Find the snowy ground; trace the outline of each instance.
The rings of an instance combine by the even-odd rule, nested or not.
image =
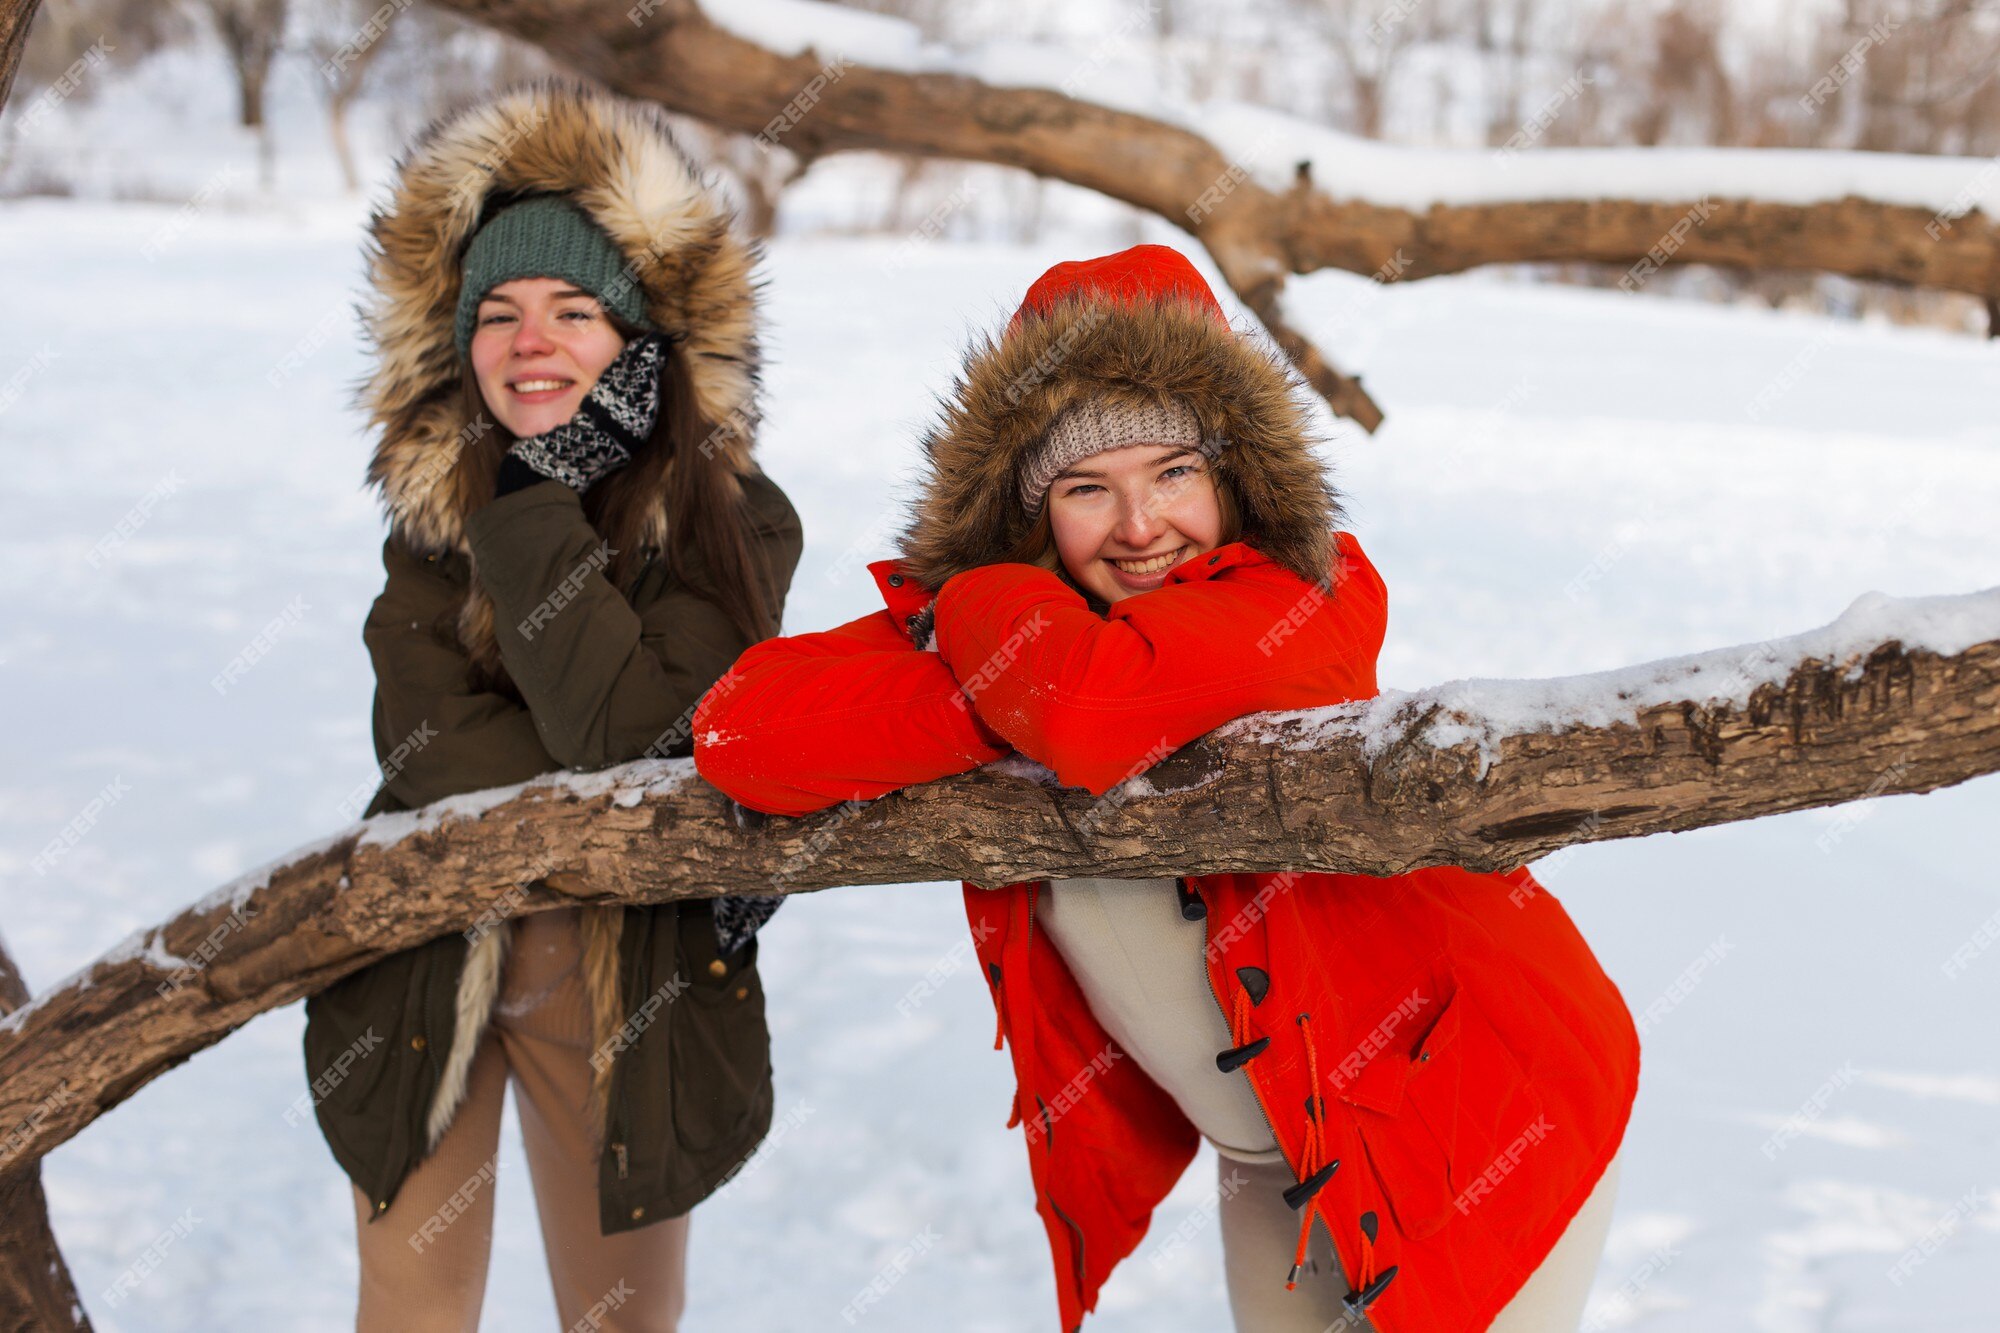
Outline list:
[[[363,368],[351,322],[360,214],[351,206],[184,213],[177,205],[29,202],[0,205],[0,265],[12,318],[0,322],[0,733],[0,925],[34,985],[45,985],[232,875],[345,822],[338,806],[372,771],[362,619],[380,584],[380,520],[359,484],[368,446],[346,397]],[[1378,437],[1342,429],[1328,448],[1356,530],[1392,590],[1384,685],[1585,671],[1802,630],[1830,621],[1859,593],[1956,593],[2000,584],[1999,346],[1967,338],[1461,278],[1390,289],[1330,274],[1297,286],[1293,312],[1389,411]],[[2000,1251],[2000,1055],[1981,1017],[2000,1011],[2000,901],[1985,834],[2000,818],[2000,781],[1575,852],[1547,873],[1636,1012],[1656,1004],[1595,1328],[1771,1332],[1989,1329]],[[1053,1328],[1052,1286],[986,996],[966,958],[957,888],[926,885],[813,894],[786,907],[766,936],[782,1136],[740,1184],[696,1215],[690,1329],[841,1329],[840,1311],[918,1236],[937,1238],[862,1322],[876,1330]],[[313,1127],[284,1120],[304,1084],[299,1007],[268,1015],[144,1090],[46,1162],[54,1223],[100,1329],[340,1329],[350,1325],[355,1273],[347,1187]],[[1013,249],[794,239],[773,249],[767,466],[803,511],[809,540],[786,626],[817,629],[871,609],[865,561],[884,555],[911,476],[914,436],[970,328],[991,324],[1045,263],[1111,244]],[[1213,1227],[1163,1264],[1144,1246],[1105,1290],[1098,1333],[1226,1327]],[[516,1130],[509,1119],[486,1327],[543,1330],[554,1323]],[[33,858],[108,783],[123,787],[83,840],[43,873]],[[1206,1211],[1213,1170],[1201,1162],[1155,1220],[1157,1236]],[[129,1298],[111,1306],[104,1291],[176,1224],[181,1233]],[[285,627],[226,693],[210,684],[275,616]],[[939,967],[947,980],[922,1004],[899,1003]]]

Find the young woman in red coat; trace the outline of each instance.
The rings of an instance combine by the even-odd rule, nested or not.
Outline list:
[[[1129,880],[1083,878],[964,888],[968,915],[1017,1076],[1015,1105],[1053,1255],[1062,1329],[1074,1331],[1205,1137],[1218,1149],[1220,1214],[1230,1306],[1243,1333],[1375,1329],[1382,1333],[1547,1332],[1576,1328],[1604,1239],[1638,1070],[1637,1033],[1621,997],[1558,902],[1521,868],[1495,875],[1442,866],[1389,877],[1291,872]],[[751,809],[792,816],[961,772],[1018,750],[1070,785],[1102,795],[1217,725],[1251,712],[1327,705],[1372,695],[1387,611],[1383,582],[1341,522],[1289,370],[1259,344],[1236,336],[1200,275],[1173,249],[1145,245],[1101,259],[1058,265],[1035,283],[1006,331],[975,349],[926,447],[930,475],[897,559],[871,564],[886,608],[834,630],[767,641],[747,651],[697,712],[695,760],[706,778]]]

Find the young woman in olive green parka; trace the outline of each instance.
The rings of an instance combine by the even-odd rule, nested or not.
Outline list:
[[[758,364],[752,250],[655,111],[563,81],[545,81],[474,105],[426,128],[400,160],[390,199],[370,218],[368,328],[378,362],[362,396],[379,439],[367,474],[387,508],[386,583],[363,629],[377,679],[372,732],[385,779],[364,814],[396,811],[562,769],[592,770],[649,755],[687,755],[693,706],[744,649],[775,632],[803,543],[798,514],[752,459]],[[307,1001],[306,1062],[318,1124],[354,1188],[361,1266],[361,1328],[476,1329],[488,1260],[501,1089],[513,1080],[562,1324],[671,1329],[681,1308],[688,1213],[750,1155],[771,1125],[772,1083],[754,929],[777,900],[703,899],[634,908],[588,905],[519,912],[588,885],[562,873],[495,888],[503,920],[394,954],[338,981]]]

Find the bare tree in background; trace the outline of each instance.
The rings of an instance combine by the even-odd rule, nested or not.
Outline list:
[[[759,143],[754,137],[722,129],[691,117],[670,114],[669,120],[677,137],[701,159],[720,171],[723,189],[735,205],[747,234],[766,239],[775,231],[779,202],[786,188],[805,174],[812,163],[779,147]]]
[[[275,153],[266,116],[266,94],[271,69],[282,43],[287,20],[287,0],[198,0],[224,46],[234,73],[238,93],[239,125],[257,132],[261,182],[268,191],[275,184]]]
[[[1294,0],[1303,37],[1316,42],[1338,62],[1337,78],[1344,79],[1352,116],[1342,129],[1369,138],[1382,138],[1384,104],[1398,65],[1417,39],[1425,34],[1433,15],[1425,7],[1426,0]]]
[[[173,5],[160,5],[150,0],[53,0],[38,5],[32,0],[0,0],[0,104],[10,105],[15,133],[0,135],[0,174],[6,177],[6,195],[69,194],[74,186],[58,150],[24,152],[45,116],[60,104],[86,105],[115,72],[126,69],[160,49],[185,41],[193,29],[187,14]]]
[[[21,12],[35,11],[32,34],[20,53],[18,112],[27,99],[58,79],[78,59],[94,49],[109,69],[126,69],[152,53],[187,41],[195,28],[188,13],[175,5],[163,5],[154,0],[45,0],[39,7],[25,6]],[[73,95],[87,99],[98,85],[98,77],[78,86]]]
[[[261,130],[266,126],[265,95],[271,68],[281,46],[287,19],[287,0],[200,0],[201,7],[211,22],[230,59],[238,90],[239,122],[242,127]]]
[[[374,87],[396,87],[400,95],[385,105],[383,129],[393,145],[401,145],[429,121],[492,92],[556,70],[556,65],[539,48],[431,5],[414,5],[396,19],[397,32],[372,75]]]
[[[322,0],[303,14],[304,48],[315,68],[315,80],[326,101],[329,133],[345,187],[350,194],[358,192],[361,184],[349,134],[349,111],[369,81],[369,74],[395,42],[411,11],[382,5],[379,0]]]
[[[1846,0],[1841,21],[1823,28],[1816,53],[1829,71],[1853,63],[1852,75],[1841,89],[1847,108],[1841,135],[1851,147],[1878,152],[1981,152],[1986,142],[1972,143],[1982,127],[1988,136],[1994,131],[1996,75],[2000,75],[2000,6],[1952,0],[1912,8],[1879,0]],[[1988,113],[1983,121],[1973,118],[1978,109]]]
[[[1660,12],[1653,26],[1652,59],[1648,73],[1647,98],[1631,131],[1633,141],[1645,147],[1668,143],[1731,144],[1737,141],[1732,83],[1720,55],[1720,17],[1708,5],[1684,5]],[[1677,124],[1686,131],[1676,135]]]
[[[1537,0],[1469,0],[1461,11],[1465,22],[1461,30],[1470,33],[1482,58],[1486,146],[1498,147],[1508,142],[1527,118],[1526,103],[1530,93],[1530,67],[1539,50],[1532,41],[1538,11]]]

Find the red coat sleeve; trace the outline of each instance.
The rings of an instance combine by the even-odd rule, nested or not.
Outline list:
[[[851,799],[870,800],[900,788],[969,770],[1010,753],[1011,748],[976,717],[953,675],[936,653],[917,649],[885,609],[829,631],[765,640],[746,651],[703,698],[694,716],[694,759],[701,776],[746,806],[768,813],[800,815]]]
[[[1018,750],[1048,767],[1065,783],[1100,794],[1222,723],[1252,712],[1322,706],[1376,694],[1375,664],[1386,630],[1386,590],[1351,535],[1339,534],[1345,546],[1331,590],[1323,591],[1246,548],[1218,548],[1228,565],[1203,578],[1184,578],[1112,604],[1101,618],[1055,573],[1026,564],[993,564],[955,575],[939,591],[936,619],[938,653],[963,685],[980,717]]]

